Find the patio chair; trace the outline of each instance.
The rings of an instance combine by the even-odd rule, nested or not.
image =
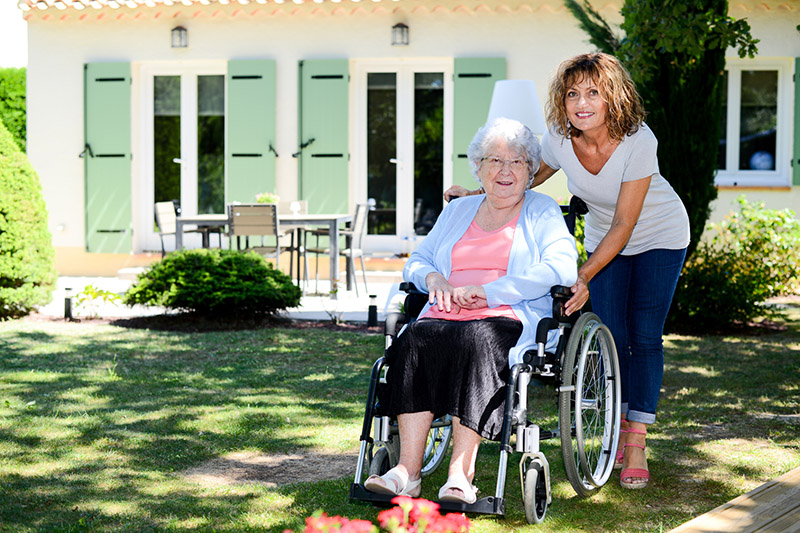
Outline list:
[[[280,242],[281,232],[278,219],[276,204],[232,204],[228,206],[230,223],[229,230],[230,246],[232,247],[235,239],[237,250],[245,249],[254,251],[265,257],[274,255],[277,269],[281,249]],[[260,237],[260,245],[250,246],[250,237]],[[274,240],[274,245],[265,244],[264,236]],[[242,237],[244,241],[244,247],[242,247]]]
[[[367,229],[367,218],[369,210],[369,203],[358,203],[356,208],[353,221],[349,228],[339,233],[347,238],[347,246],[339,250],[339,256],[346,258],[348,282],[352,282],[358,297],[358,291],[355,273],[355,258],[359,258],[362,270],[365,292],[369,294],[367,283],[365,266],[364,262],[363,239]],[[316,257],[316,271],[315,276],[316,292],[319,292],[319,254],[329,254],[329,249],[319,247],[319,237],[328,235],[327,229],[306,230],[306,241],[309,235],[316,236],[316,245],[313,249],[306,247],[306,253],[314,253]]]
[[[176,219],[180,208],[176,201],[167,201],[163,202],[155,202],[154,207],[155,220],[161,243],[161,257],[164,258],[166,254],[165,247],[164,236],[169,235],[175,236],[176,230]],[[184,229],[184,233],[203,233],[202,229]]]
[[[282,235],[289,238],[289,244],[281,249],[290,253],[290,260],[289,277],[293,278],[293,269],[296,256],[297,260],[297,283],[300,287],[301,277],[300,257],[304,260],[303,271],[304,288],[309,285],[308,268],[308,261],[303,240],[304,233],[306,226],[302,224],[293,224],[289,223],[280,225]],[[279,201],[277,205],[279,217],[282,215],[301,214],[308,214],[308,202],[304,200],[299,201]]]

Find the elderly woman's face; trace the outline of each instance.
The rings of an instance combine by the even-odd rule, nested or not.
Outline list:
[[[504,139],[500,139],[490,145],[489,149],[480,164],[478,175],[485,190],[490,199],[496,200],[519,201],[529,184],[529,168],[523,152],[509,146]]]

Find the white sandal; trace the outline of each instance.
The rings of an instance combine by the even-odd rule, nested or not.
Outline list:
[[[407,474],[395,467],[391,469],[382,476],[372,475],[365,481],[364,486],[366,490],[379,494],[407,496],[414,498],[420,497],[421,489],[421,478],[414,481],[410,481]]]
[[[478,488],[470,483],[462,473],[458,475],[449,476],[446,483],[439,489],[438,497],[440,501],[461,503],[468,504],[473,504],[477,499]],[[456,495],[447,492],[452,489],[456,489],[462,492],[463,496]]]

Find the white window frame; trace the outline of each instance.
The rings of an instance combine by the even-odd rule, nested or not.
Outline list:
[[[789,58],[743,59],[729,57],[726,61],[726,70],[728,74],[727,113],[727,132],[726,169],[717,171],[715,182],[716,186],[735,187],[790,187],[792,182],[792,173],[791,164],[793,124],[792,73],[793,60]],[[775,171],[738,170],[739,156],[741,85],[741,72],[750,70],[760,71],[769,70],[778,72],[777,93],[777,113]]]
[[[133,84],[135,92],[133,113],[134,119],[134,172],[132,215],[134,220],[134,248],[136,252],[160,250],[161,246],[159,236],[152,228],[154,187],[153,164],[154,155],[153,144],[153,119],[154,113],[153,88],[155,76],[181,76],[181,116],[197,116],[197,75],[221,75],[227,77],[227,61],[210,60],[206,61],[167,62],[137,62]],[[186,195],[182,200],[183,212],[188,215],[196,214],[197,192],[197,136],[196,121],[186,123],[182,122],[183,132],[181,148],[181,157],[184,161],[181,166],[182,194]],[[191,248],[200,247],[200,236],[195,234],[184,235],[184,245]],[[167,237],[165,244],[168,251],[173,250],[174,240]],[[225,84],[225,109],[227,121],[227,78]],[[227,190],[227,167],[226,163],[225,186]],[[227,142],[227,127],[226,123],[225,141]]]
[[[353,77],[352,94],[354,127],[351,127],[354,178],[352,184],[356,202],[367,202],[367,133],[366,129],[367,115],[367,74],[377,72],[395,72],[397,76],[399,99],[397,113],[398,143],[397,148],[398,192],[397,203],[398,215],[396,235],[365,235],[364,247],[375,252],[411,252],[424,237],[414,234],[412,212],[408,207],[413,205],[413,183],[414,157],[413,134],[414,126],[413,77],[415,73],[442,72],[444,81],[443,190],[447,190],[452,183],[454,65],[453,58],[432,58],[354,59],[351,64]]]

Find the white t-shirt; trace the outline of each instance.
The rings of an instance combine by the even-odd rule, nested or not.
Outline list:
[[[586,170],[575,153],[571,141],[551,130],[545,133],[542,142],[542,159],[552,170],[563,169],[568,178],[568,191],[584,200],[589,211],[585,218],[585,248],[592,253],[609,230],[613,219],[621,184],[652,176],[649,188],[640,215],[629,240],[621,251],[621,255],[633,255],[654,249],[681,249],[688,246],[690,237],[688,216],[681,200],[664,177],[660,175],[657,158],[657,138],[644,123],[632,136],[625,136],[599,173],[595,175]]]

